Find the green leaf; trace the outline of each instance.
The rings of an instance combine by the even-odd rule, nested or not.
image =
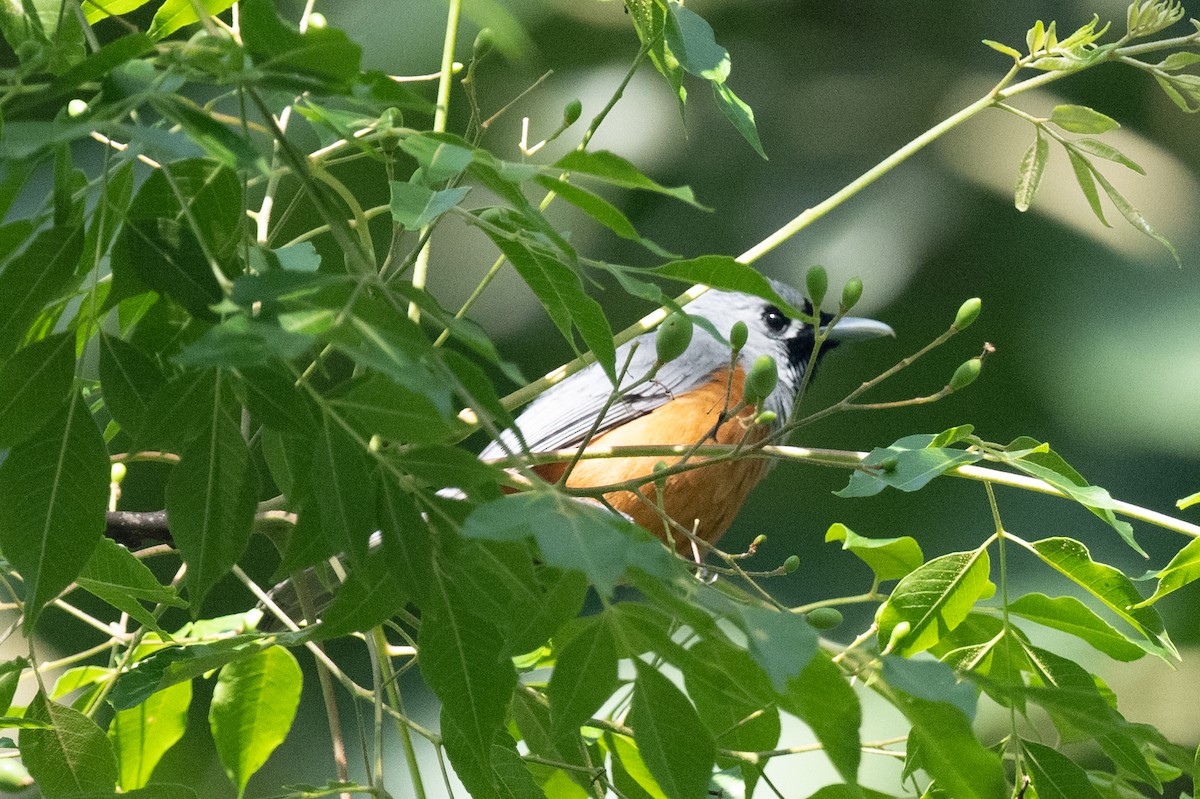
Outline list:
[[[1178,266],[1182,269],[1182,262],[1177,250],[1171,242],[1155,230],[1141,212],[1136,208],[1099,172],[1095,172],[1096,179],[1100,184],[1113,204],[1131,226],[1140,232],[1156,241],[1169,251]]]
[[[649,178],[628,161],[613,153],[601,150],[593,151],[582,151],[574,150],[561,158],[553,165],[555,169],[586,175],[611,185],[625,188],[649,191],[669,196],[703,210],[709,210],[697,203],[691,189],[685,186],[674,188],[665,187]]]
[[[244,0],[240,5],[240,22],[242,39],[257,68],[267,74],[276,84],[290,88],[332,93],[348,93],[360,71],[361,48],[349,39],[344,32],[331,27],[310,27],[303,33],[280,20],[271,0]]]
[[[25,442],[11,449],[0,468],[0,495],[9,499],[0,504],[0,549],[21,575],[24,582],[24,630],[32,631],[42,608],[78,576],[103,534],[109,482],[109,461],[105,444],[81,396],[77,393],[50,418],[49,422]]]
[[[752,108],[738,97],[726,83],[713,82],[712,86],[717,105],[724,115],[761,158],[768,159],[758,134]]]
[[[139,449],[174,451],[179,452],[200,436],[213,417],[214,398],[221,378],[215,369],[185,371],[162,384],[149,398],[141,424],[130,432]]]
[[[711,26],[699,15],[679,3],[668,3],[664,32],[667,46],[686,72],[716,83],[723,83],[730,73],[731,65],[728,51],[717,43]]]
[[[50,701],[39,692],[29,704],[24,717],[30,721],[48,724],[50,728],[27,728],[21,732],[19,744],[21,759],[46,799],[90,792],[111,794],[116,784],[117,768],[112,748],[103,731],[90,719],[74,709]]]
[[[711,288],[746,293],[766,299],[793,316],[802,315],[802,310],[793,307],[779,294],[765,277],[752,267],[728,256],[709,255],[690,259],[673,261],[645,271],[649,274],[685,282],[703,284]]]
[[[432,184],[448,180],[461,174],[474,161],[475,151],[466,142],[432,134],[405,136],[398,141],[402,150],[415,158],[423,170],[425,180]]]
[[[247,407],[254,418],[269,428],[285,433],[311,435],[316,427],[314,410],[308,396],[296,388],[295,379],[290,369],[278,362],[268,363],[258,367],[242,369],[237,373]]]
[[[146,417],[151,398],[163,386],[165,379],[162,371],[152,357],[139,347],[102,332],[99,338],[99,374],[106,408],[132,438],[142,425]]]
[[[382,624],[395,615],[409,602],[400,584],[393,573],[385,553],[372,551],[356,568],[351,569],[346,579],[338,590],[331,604],[321,614],[321,624],[317,632],[318,638],[333,638],[367,630]]]
[[[157,650],[138,661],[135,667],[120,676],[109,695],[109,702],[117,712],[134,707],[157,692],[177,683],[188,681],[233,662],[254,657],[263,648],[260,634],[228,637],[222,640],[184,646],[172,645]]]
[[[1076,105],[1058,105],[1053,109],[1050,121],[1068,132],[1082,134],[1101,134],[1121,127],[1117,121],[1089,107]]]
[[[125,613],[141,624],[161,633],[157,620],[140,602],[145,602],[173,607],[186,607],[187,603],[180,599],[175,589],[169,586],[160,585],[150,569],[123,547],[110,539],[102,538],[76,581],[80,587]]]
[[[202,434],[182,452],[180,463],[173,467],[166,489],[166,511],[174,542],[187,566],[186,582],[193,613],[197,613],[206,594],[221,579],[226,576],[248,546],[257,504],[257,481],[246,443],[241,434],[237,409],[224,398],[229,390],[225,381],[218,381],[216,391],[209,395],[209,405],[204,411]]]
[[[1155,66],[1159,69],[1166,71],[1178,71],[1200,62],[1200,53],[1196,53],[1187,51],[1178,51],[1170,54],[1162,61]]]
[[[592,617],[557,656],[557,661],[546,689],[551,709],[551,720],[555,737],[559,739],[578,736],[580,727],[587,722],[618,687],[617,646],[611,625],[619,623],[616,617],[606,613]]]
[[[656,669],[640,660],[635,660],[637,675],[628,721],[634,730],[634,737],[641,755],[655,780],[672,799],[705,799],[715,760],[716,748],[714,740],[702,723],[694,707],[677,687]]]
[[[389,181],[391,193],[390,208],[393,219],[407,229],[416,230],[430,225],[440,216],[459,204],[470,191],[470,187],[457,187],[438,191],[434,191],[415,183],[399,181]]]
[[[718,638],[704,638],[688,649],[689,661],[680,665],[688,694],[694,702],[700,718],[721,748],[739,751],[769,751],[779,743],[781,724],[774,691],[764,671],[755,664],[746,651]]]
[[[151,0],[95,0],[83,0],[82,5],[86,13],[86,19],[91,25],[106,17],[126,14],[147,4]]]
[[[156,12],[148,32],[152,38],[162,38],[185,26],[198,21],[196,10],[193,0],[166,0]],[[233,4],[233,0],[202,0],[201,5],[209,15],[214,15],[227,9]]]
[[[1164,596],[1189,584],[1200,577],[1200,539],[1193,539],[1173,557],[1166,567],[1152,575],[1158,579],[1158,584],[1154,593],[1151,597],[1136,604],[1135,608],[1146,607],[1156,602]]]
[[[1108,144],[1092,138],[1084,138],[1070,142],[1069,147],[1122,165],[1140,174],[1145,175],[1145,170],[1114,147]]]
[[[205,319],[217,318],[210,308],[224,298],[209,255],[223,272],[231,271],[224,264],[232,259],[245,224],[239,179],[233,169],[208,161],[197,159],[172,162],[153,172],[140,187],[130,207],[125,223],[113,245],[111,256],[114,285],[107,301],[109,305],[150,288],[175,300],[195,316]]]
[[[1117,519],[1113,511],[1116,502],[1105,489],[1091,485],[1057,453],[1033,439],[1021,437],[1009,444],[1007,448],[1010,454],[1004,461],[1018,469],[1053,486],[1068,497],[1083,505],[1113,528],[1131,548],[1145,557],[1146,553],[1135,540],[1132,526],[1127,522]]]
[[[1187,74],[1173,75],[1165,75],[1154,72],[1154,77],[1164,92],[1180,109],[1187,113],[1195,113],[1200,112],[1200,76]]]
[[[925,433],[902,438],[886,448],[874,448],[863,461],[864,469],[854,471],[846,487],[833,493],[842,498],[873,496],[889,486],[908,492],[919,490],[935,478],[959,466],[979,461],[982,455],[953,448],[937,448],[930,446],[936,437]]]
[[[180,682],[153,694],[137,706],[116,712],[107,733],[116,754],[120,787],[126,792],[140,788],[147,784],[155,767],[161,758],[183,735],[186,729],[188,712],[192,697],[192,686],[190,682]]]
[[[911,629],[899,641],[894,651],[907,657],[929,648],[963,621],[976,602],[990,591],[989,573],[990,562],[985,548],[945,555],[931,560],[902,579],[896,586],[878,615],[880,642],[888,643],[897,624],[907,622]]]
[[[1067,148],[1066,150],[1078,184],[1097,218],[1107,227],[1112,227],[1104,215],[1093,175],[1098,174],[1087,159],[1073,148]]]
[[[496,620],[503,632],[508,650],[514,653],[526,653],[540,648],[565,624],[578,614],[588,588],[586,580],[579,571],[563,570],[536,563],[529,545],[525,543],[502,543],[473,541],[463,547],[458,556],[459,562],[472,564],[459,579],[471,590],[480,606],[480,610]]]
[[[158,95],[151,98],[151,105],[158,113],[181,127],[192,141],[217,162],[234,169],[245,169],[264,175],[268,170],[264,157],[245,136],[239,134],[187,100],[175,95]],[[184,4],[191,10],[191,0]]]
[[[908,741],[910,755],[916,750],[916,761],[937,783],[940,789],[955,799],[1007,799],[1010,795],[1002,763],[997,755],[983,747],[973,733],[969,720],[958,707],[945,702],[925,700],[900,691],[892,691],[891,697],[913,726]]]
[[[750,655],[769,677],[776,691],[782,692],[788,689],[794,679],[801,674],[818,651],[819,643],[816,632],[801,615],[762,607],[731,602],[718,592],[701,591],[697,598],[703,602],[718,598],[724,600],[715,609],[741,626],[747,638],[747,647]]]
[[[469,766],[486,773],[491,772],[492,742],[502,727],[517,679],[510,657],[506,657],[505,636],[493,620],[484,616],[476,607],[477,599],[464,588],[451,564],[438,563],[432,567],[429,591],[425,602],[421,605],[422,620],[418,638],[421,675],[442,702],[443,732],[449,722],[462,737],[463,754],[450,756],[456,767]]]
[[[1024,756],[1022,761],[1031,777],[1039,799],[1101,799],[1101,794],[1091,782],[1083,769],[1073,761],[1053,748],[1032,741],[1021,739],[1021,746]]]
[[[24,657],[18,657],[11,660],[0,662],[0,715],[10,715],[12,704],[21,676],[25,669],[29,667],[29,663]]]
[[[326,416],[315,439],[310,478],[316,490],[316,504],[319,509],[322,530],[341,551],[350,553],[352,562],[365,561],[370,535],[376,528],[374,512],[375,508],[374,486],[361,446],[332,419]]]
[[[8,263],[0,273],[0,360],[7,360],[22,344],[31,326],[47,304],[57,299],[70,285],[82,251],[83,241],[83,228],[53,228],[40,232],[22,253]]]
[[[858,535],[841,523],[834,523],[825,534],[825,542],[843,541],[842,549],[853,553],[871,568],[877,581],[900,579],[919,567],[924,561],[923,554],[916,540],[908,536],[895,538],[873,539]]]
[[[981,42],[992,49],[1009,56],[1018,61],[1022,56],[1020,52],[1014,48],[996,41],[986,39]]]
[[[357,382],[344,394],[329,401],[329,405],[352,422],[368,439],[374,434],[391,441],[421,444],[443,443],[454,435],[455,430],[440,411],[428,398],[377,375],[372,376]]]
[[[1127,662],[1139,659],[1147,652],[1148,648],[1144,643],[1131,640],[1077,599],[1069,596],[1051,597],[1041,593],[1030,593],[1020,597],[1009,605],[1009,613],[1078,637],[1115,660]],[[1153,653],[1158,654],[1153,648],[1149,648]]]
[[[72,331],[51,336],[27,346],[5,361],[0,369],[0,448],[8,448],[20,443],[37,431],[57,412],[70,396],[75,369],[75,337]]]
[[[575,349],[576,344],[572,334],[572,327],[578,330],[588,348],[593,352],[612,382],[616,383],[615,356],[612,330],[600,306],[584,289],[579,275],[569,266],[551,257],[504,236],[492,235],[492,239],[513,264],[519,274],[538,298],[560,332]]]
[[[623,238],[640,244],[655,254],[666,259],[680,257],[664,250],[652,241],[641,236],[623,212],[602,197],[565,180],[547,175],[539,175],[535,179],[538,184],[549,190],[554,192],[564,200],[585,212],[595,220]]]
[[[789,681],[786,691],[779,696],[780,707],[798,717],[810,727],[821,743],[825,753],[841,777],[849,784],[856,784],[861,755],[860,729],[862,714],[858,697],[840,670],[825,653],[821,652],[811,659],[799,676]]]
[[[286,737],[292,725],[301,694],[302,674],[295,657],[283,647],[272,646],[252,657],[225,665],[218,675],[209,712],[209,723],[218,754],[227,774],[242,797],[250,777],[261,768],[271,754]]]
[[[546,563],[561,568],[582,571],[602,596],[609,596],[629,566],[652,568],[667,555],[657,540],[620,517],[593,505],[579,502],[552,491],[530,491],[508,496],[480,506],[467,517],[462,529],[463,537],[502,541],[521,540],[530,537],[535,539]]]
[[[1049,153],[1049,145],[1039,127],[1036,131],[1035,140],[1024,155],[1019,166],[1018,177],[1015,192],[1015,206],[1018,211],[1025,212],[1030,208],[1042,177]]]
[[[1028,544],[1021,542],[1046,563],[1082,587],[1144,635],[1158,655],[1179,658],[1178,652],[1168,636],[1160,616],[1152,607],[1138,607],[1142,600],[1133,583],[1120,571],[1108,565],[1093,561],[1086,546],[1070,538],[1052,537]]]
[[[638,0],[625,0],[625,8],[631,19],[642,46],[647,48],[649,57],[658,72],[665,78],[678,100],[680,113],[683,113],[686,97],[686,90],[683,85],[684,71],[678,60],[667,45],[665,34],[667,2],[642,2]]]
[[[957,709],[968,722],[974,722],[978,704],[978,690],[969,683],[961,682],[955,671],[946,664],[938,661],[911,659],[890,655],[884,657],[882,675],[887,685],[900,690],[914,698],[931,702],[947,704]]]

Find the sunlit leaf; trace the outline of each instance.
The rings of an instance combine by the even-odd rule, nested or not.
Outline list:
[[[283,741],[291,728],[299,702],[302,685],[302,675],[295,657],[284,647],[272,646],[252,657],[225,665],[218,675],[209,712],[209,723],[216,749],[227,774],[242,797],[250,777],[260,769],[270,755]]]
[[[907,536],[895,538],[873,539],[858,535],[841,523],[834,523],[825,534],[825,542],[843,541],[842,549],[853,553],[869,566],[875,575],[875,579],[880,581],[900,579],[921,565],[925,561],[919,544],[911,537]]]
[[[1138,607],[1143,599],[1129,579],[1120,571],[1106,564],[1093,561],[1086,546],[1070,538],[1052,537],[1026,545],[1046,563],[1093,595],[1119,616],[1142,633],[1160,656],[1169,655],[1178,659],[1178,652],[1168,636],[1160,616],[1152,607]]]
[[[1148,651],[1143,643],[1131,640],[1077,599],[1069,596],[1051,597],[1036,592],[1021,596],[1009,604],[1009,613],[1076,636],[1112,658],[1126,662],[1139,659]]]
[[[111,794],[117,781],[117,767],[112,747],[104,733],[92,720],[76,710],[50,701],[39,691],[30,703],[24,715],[29,721],[49,724],[49,728],[28,728],[21,731],[19,744],[21,759],[46,799],[90,792]]]
[[[922,434],[903,437],[888,447],[873,449],[863,461],[863,468],[855,471],[846,487],[833,493],[844,498],[872,496],[889,486],[908,492],[919,490],[940,475],[959,466],[979,461],[982,455],[955,448],[935,448],[930,446],[936,437],[932,435]]]
[[[1031,206],[1042,177],[1049,153],[1049,143],[1038,128],[1036,132],[1035,140],[1024,155],[1019,166],[1018,177],[1015,192],[1015,205],[1018,211],[1027,211]]]
[[[110,723],[108,734],[117,758],[119,784],[125,792],[145,786],[159,760],[183,735],[186,729],[188,711],[192,697],[192,683],[186,681],[175,684],[155,693],[137,706],[117,712]]]
[[[906,621],[910,626],[909,632],[902,637],[894,651],[907,657],[927,649],[963,621],[976,602],[988,593],[990,562],[985,548],[945,555],[931,560],[909,574],[898,583],[883,606],[878,619],[880,640],[887,643],[897,625]]]

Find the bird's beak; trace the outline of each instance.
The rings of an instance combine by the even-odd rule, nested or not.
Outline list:
[[[824,327],[830,340],[839,342],[860,341],[886,336],[895,337],[895,331],[886,324],[872,319],[853,317],[844,317],[833,325]]]

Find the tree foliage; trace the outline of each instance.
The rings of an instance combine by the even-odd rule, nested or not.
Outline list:
[[[479,278],[480,293],[506,263],[525,281],[568,346],[618,376],[617,346],[662,318],[616,334],[588,285],[609,276],[630,296],[675,310],[700,289],[674,299],[664,286],[702,284],[781,300],[750,263],[965,119],[995,108],[1029,121],[1035,140],[1017,168],[1016,207],[1033,204],[1053,144],[1063,147],[1086,201],[1106,225],[1104,199],[1132,226],[1177,252],[1110,182],[1095,159],[1143,171],[1101,137],[1119,123],[1091,107],[1062,104],[1040,119],[1014,105],[1021,92],[1111,62],[1147,72],[1184,112],[1200,108],[1200,30],[1165,36],[1184,14],[1177,2],[1133,2],[1122,35],[1095,20],[1062,39],[1039,20],[1022,49],[987,41],[1013,63],[992,91],[743,255],[673,254],[643,236],[610,197],[614,187],[703,207],[688,187],[663,186],[620,155],[589,147],[612,104],[593,117],[572,153],[550,162],[528,145],[515,161],[483,147],[474,77],[489,56],[491,37],[481,33],[463,75],[452,69],[458,0],[452,10],[436,102],[422,84],[364,69],[360,45],[307,9],[297,25],[266,0],[160,3],[145,31],[105,19],[138,11],[148,0],[24,2],[0,7],[0,30],[18,57],[0,89],[0,211],[31,207],[0,227],[0,534],[7,596],[21,616],[7,634],[37,635],[61,608],[91,623],[105,639],[55,665],[18,657],[0,667],[13,784],[33,779],[45,796],[189,795],[153,779],[156,763],[184,735],[195,683],[212,680],[209,734],[239,796],[285,737],[295,718],[306,652],[334,679],[322,680],[335,747],[326,788],[288,788],[289,796],[384,792],[382,747],[372,750],[362,783],[350,784],[336,698],[344,690],[382,738],[389,717],[407,753],[411,791],[422,796],[431,777],[416,768],[415,750],[432,746],[474,796],[679,796],[770,793],[772,761],[820,750],[843,782],[813,796],[1129,797],[1195,774],[1192,755],[1151,726],[1127,721],[1101,679],[1029,637],[1026,621],[1075,636],[1116,661],[1180,658],[1154,603],[1200,576],[1191,544],[1159,572],[1152,596],[1073,537],[1034,538],[1005,528],[992,485],[1018,485],[1079,503],[1097,516],[1096,528],[1140,552],[1129,517],[1197,538],[1198,527],[1117,501],[1037,439],[990,443],[968,425],[906,436],[865,456],[789,447],[789,435],[832,412],[927,403],[968,387],[984,366],[973,357],[934,395],[866,404],[859,397],[970,326],[981,307],[969,299],[943,334],[830,407],[797,413],[774,438],[743,447],[697,446],[674,471],[746,456],[809,461],[846,469],[845,498],[919,489],[948,475],[983,482],[996,529],[967,551],[927,554],[913,537],[875,539],[833,522],[827,536],[873,573],[863,591],[789,608],[770,594],[768,578],[795,571],[796,562],[747,569],[748,553],[710,552],[703,568],[593,501],[605,493],[530,480],[528,451],[486,464],[462,444],[476,430],[493,439],[549,378],[503,394],[504,381],[525,382],[484,331],[425,290],[429,270],[469,267],[434,261],[426,246],[449,217],[493,243],[500,256]],[[683,108],[691,86],[708,82],[716,106],[753,150],[765,156],[751,108],[732,91],[731,55],[701,16],[673,0],[627,0],[636,69],[657,69]],[[653,267],[589,259],[543,212],[550,202],[567,203],[617,236],[642,244]],[[407,716],[396,673],[414,663],[441,703],[439,730],[427,730]],[[864,741],[862,694],[872,691],[907,720],[898,740]],[[241,565],[256,533],[271,541],[284,587],[267,597]],[[320,645],[351,636],[367,645],[374,684],[360,686]],[[121,485],[159,480],[147,465],[166,465],[161,513],[122,513]],[[339,175],[347,162],[364,163],[388,190],[388,203],[364,209]],[[1014,552],[1036,560],[1053,589],[1016,597],[1005,579]],[[903,777],[884,794],[858,786],[864,756],[903,758]],[[981,701],[1011,710],[1005,735],[980,737],[973,725]],[[210,618],[211,597],[234,581],[247,585],[243,613]],[[866,603],[878,607],[869,627],[842,637],[838,607]],[[459,83],[474,112],[463,129],[449,131],[444,107]],[[845,315],[864,288],[852,280],[837,303],[814,295],[818,308]],[[816,743],[800,745],[783,738],[783,715],[803,721]],[[1075,760],[1045,742],[1088,742],[1102,757]],[[574,131],[581,109],[571,103],[554,138]],[[825,272],[812,271],[810,294],[826,293]],[[21,679],[36,690],[14,705]]]

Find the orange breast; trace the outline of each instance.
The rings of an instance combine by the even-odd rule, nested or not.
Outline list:
[[[644,416],[597,436],[590,444],[609,446],[688,445],[698,443],[736,444],[744,438],[757,412],[751,406],[722,424],[708,440],[723,410],[736,405],[741,400],[744,371],[736,368],[731,382],[728,369],[715,373],[712,380],[699,389],[677,397]],[[713,543],[728,529],[749,493],[766,471],[766,461],[752,457],[718,463],[675,475],[666,479],[661,504],[667,516],[679,525],[697,532],[703,540]],[[650,475],[658,462],[674,465],[682,459],[678,457],[633,457],[581,460],[569,476],[567,487],[588,488],[610,485]],[[672,530],[660,512],[656,488],[652,482],[635,491],[613,491],[604,496],[614,508],[629,515],[635,522],[664,539],[672,537],[681,553],[692,550],[688,538]],[[560,480],[566,465],[559,463],[537,468],[540,475],[549,481]],[[761,425],[750,432],[750,441],[760,440],[768,432]],[[693,458],[688,463],[702,463],[703,459]]]

